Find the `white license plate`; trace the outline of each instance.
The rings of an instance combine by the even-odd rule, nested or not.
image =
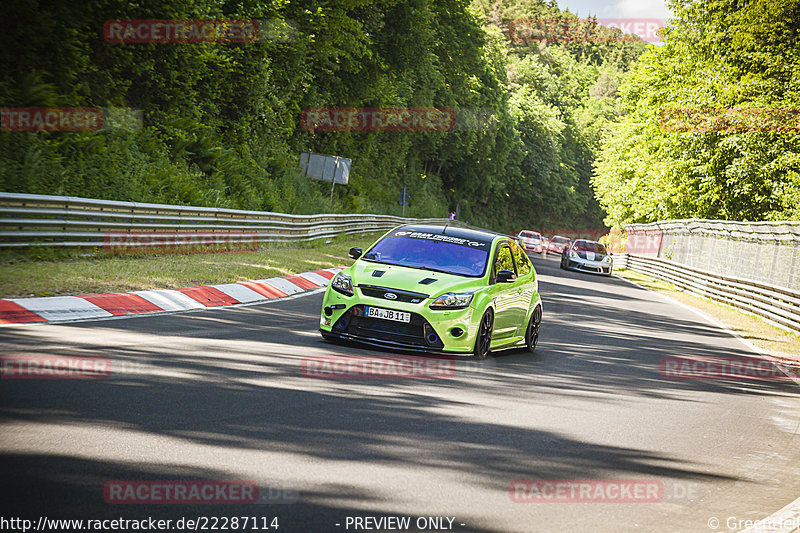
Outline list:
[[[386,309],[367,306],[365,308],[365,316],[408,323],[411,318],[411,313]]]

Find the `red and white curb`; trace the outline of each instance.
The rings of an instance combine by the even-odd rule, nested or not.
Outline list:
[[[109,318],[118,316],[185,311],[241,304],[250,304],[293,295],[325,287],[340,269],[332,268],[299,274],[254,281],[202,286],[179,289],[134,291],[129,293],[101,294],[28,298],[0,299],[0,324],[18,324],[42,322],[66,322],[80,320]]]

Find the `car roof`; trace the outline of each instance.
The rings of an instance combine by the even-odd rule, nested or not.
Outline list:
[[[444,224],[440,225],[428,224],[411,224],[404,225],[397,229],[401,228],[406,231],[413,231],[448,235],[453,237],[481,242],[492,243],[495,239],[500,238],[512,239],[508,235],[487,230],[459,227],[454,225]]]

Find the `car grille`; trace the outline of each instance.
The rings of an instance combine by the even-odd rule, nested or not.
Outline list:
[[[358,287],[364,295],[376,298],[385,299],[391,301],[395,301],[411,303],[419,303],[431,296],[427,294],[370,285],[359,285]],[[392,299],[385,298],[385,294],[391,293],[396,295],[396,298]]]
[[[585,265],[577,262],[571,261],[569,265],[580,270],[588,272],[601,273],[610,273],[610,267],[600,266],[598,267]]]
[[[443,349],[444,345],[429,322],[423,317],[416,313],[412,313],[410,322],[406,323],[364,316],[364,305],[359,304],[352,307],[341,316],[333,326],[332,331],[336,333],[344,333],[369,340],[380,340],[402,345],[424,348]]]

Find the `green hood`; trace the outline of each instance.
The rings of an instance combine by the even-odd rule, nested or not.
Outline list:
[[[428,294],[434,297],[447,292],[458,292],[473,289],[480,278],[466,277],[428,270],[369,262],[358,260],[352,267],[352,278],[354,285],[371,285],[423,293]],[[437,280],[428,284],[419,283],[428,278]],[[379,277],[372,275],[376,271],[382,271],[385,273]]]

